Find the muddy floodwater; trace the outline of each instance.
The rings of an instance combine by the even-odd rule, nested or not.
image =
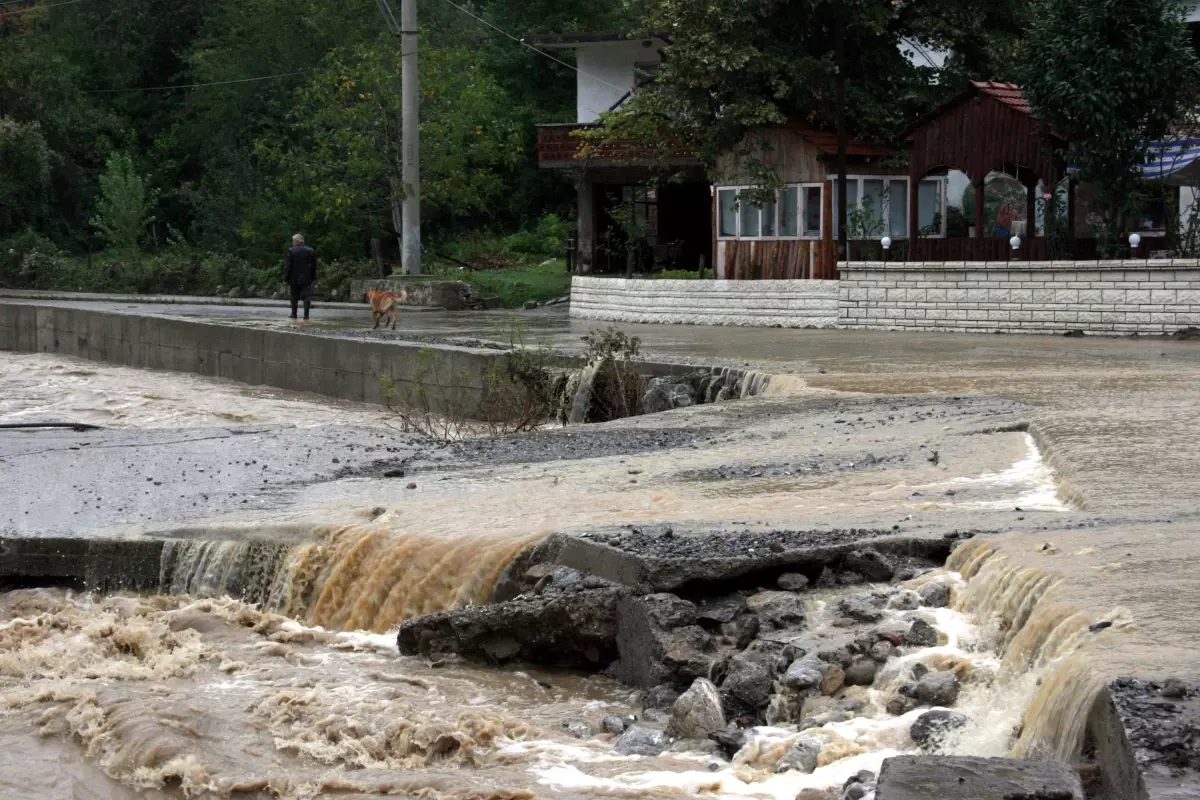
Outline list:
[[[163,595],[94,595],[76,588],[23,588],[0,594],[0,796],[19,798],[315,797],[409,795],[428,798],[627,797],[687,796],[793,798],[803,789],[833,789],[895,754],[919,751],[908,733],[919,712],[888,713],[888,704],[917,663],[958,673],[964,689],[955,707],[971,720],[947,752],[1079,760],[1083,718],[1095,689],[1115,675],[1200,677],[1198,586],[1189,573],[1197,553],[1196,390],[1200,388],[1200,354],[1187,343],[1062,341],[1000,337],[908,337],[750,332],[662,339],[660,354],[700,362],[741,346],[772,379],[767,396],[507,440],[430,444],[402,433],[382,411],[174,374],[142,372],[44,356],[0,355],[0,423],[71,421],[131,431],[294,428],[297,443],[332,435],[367,443],[280,493],[287,476],[249,479],[246,465],[185,515],[167,504],[157,520],[111,485],[76,518],[81,535],[165,536]],[[713,530],[868,528],[932,538],[964,530],[945,566],[887,589],[895,592],[942,580],[953,592],[947,609],[887,608],[884,623],[930,619],[939,639],[888,659],[871,686],[847,689],[849,713],[821,723],[819,765],[811,772],[775,772],[775,764],[802,733],[795,722],[758,726],[734,759],[705,750],[622,756],[603,730],[579,739],[571,723],[640,714],[642,694],[607,677],[398,655],[395,628],[416,615],[486,602],[511,559],[549,535],[658,523]],[[826,588],[804,594],[808,628],[834,631],[839,601],[857,588]],[[33,512],[9,517],[7,534],[34,535],[61,522]],[[47,457],[23,440],[0,454],[11,470]],[[266,601],[252,605],[227,596],[253,573]],[[166,479],[122,462],[144,498]],[[204,492],[216,468],[191,467],[179,484]],[[165,462],[159,440],[122,447]]]

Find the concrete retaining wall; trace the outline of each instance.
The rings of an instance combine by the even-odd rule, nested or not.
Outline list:
[[[414,377],[426,390],[433,411],[443,411],[457,402],[459,411],[479,407],[484,391],[488,369],[501,352],[448,346],[395,342],[374,342],[204,322],[195,320],[119,313],[68,306],[0,301],[0,351],[55,353],[118,365],[183,372],[296,391],[305,391],[348,401],[382,403],[385,397],[376,375],[390,375],[401,397],[414,386]]]
[[[577,276],[572,279],[570,314],[573,318],[625,322],[755,326],[761,327],[830,328],[836,326],[838,309],[838,285],[836,281],[794,280],[763,280],[745,281],[625,279]]]
[[[1200,260],[1150,261],[971,263],[842,263],[838,327],[856,329],[980,331],[1044,334],[1077,331],[1106,334],[1161,334],[1200,324]]]

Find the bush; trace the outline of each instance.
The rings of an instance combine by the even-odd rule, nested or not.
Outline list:
[[[651,277],[657,280],[693,280],[704,279],[708,277],[708,272],[702,273],[698,271],[676,269],[678,270],[665,270],[661,272],[653,274]]]
[[[565,240],[570,228],[569,224],[554,214],[547,214],[540,219],[533,230],[519,232],[503,238],[503,249],[510,254],[520,254],[543,258],[557,258],[563,256]]]
[[[52,241],[28,228],[21,232],[0,241],[0,285],[14,287],[23,281],[19,275],[22,263],[28,254],[36,252],[51,256],[58,256],[58,249]]]

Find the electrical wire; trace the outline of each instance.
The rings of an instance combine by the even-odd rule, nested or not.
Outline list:
[[[47,5],[35,5],[28,8],[0,12],[0,17],[5,17],[18,14],[26,13],[34,11],[59,7],[84,2],[84,0],[66,0],[63,2],[54,3]]]
[[[135,87],[119,89],[101,89],[83,90],[87,93],[120,93],[158,91],[166,91],[238,84],[278,79],[303,74],[313,70],[310,68],[291,72],[251,78],[180,85],[167,85],[147,87]]]
[[[524,39],[513,35],[451,0],[442,1],[470,17],[496,31],[502,35],[537,53],[590,79],[606,85],[620,92],[626,92],[628,87],[617,86],[608,81],[583,71],[576,66],[562,60],[528,43]]]

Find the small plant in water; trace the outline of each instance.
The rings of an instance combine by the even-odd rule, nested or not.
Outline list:
[[[588,348],[587,357],[589,362],[595,362],[610,359],[629,361],[639,355],[641,342],[639,337],[629,336],[615,326],[610,326],[606,328],[593,330],[581,338]]]
[[[508,351],[491,357],[483,374],[483,386],[478,385],[479,376],[461,368],[450,372],[438,368],[433,348],[422,349],[408,380],[399,381],[390,374],[377,374],[385,405],[397,415],[404,429],[441,442],[451,442],[475,435],[502,435],[536,430],[552,417],[554,406],[551,371],[554,355],[547,346],[527,346],[524,328],[520,321],[513,318],[496,333],[511,347]]]

